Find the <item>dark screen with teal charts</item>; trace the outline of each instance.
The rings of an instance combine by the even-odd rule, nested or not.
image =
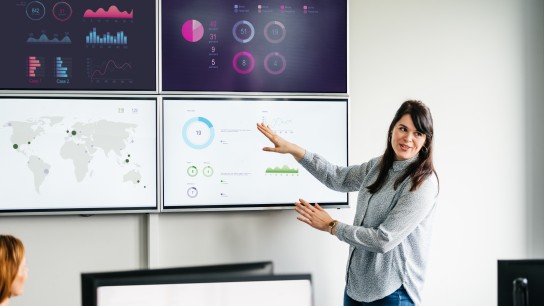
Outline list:
[[[41,0],[30,1],[12,0],[0,1],[0,13],[2,48],[0,60],[0,89],[15,90],[121,90],[156,91],[156,16],[155,1],[151,0],[134,1],[122,0],[109,1],[97,0],[90,1],[72,0],[61,1]]]

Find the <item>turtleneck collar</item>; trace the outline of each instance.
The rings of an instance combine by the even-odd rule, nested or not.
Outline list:
[[[418,156],[419,155],[415,155],[415,156],[407,160],[394,161],[392,166],[392,170],[396,172],[397,171],[401,171],[405,169],[413,162],[417,160]]]

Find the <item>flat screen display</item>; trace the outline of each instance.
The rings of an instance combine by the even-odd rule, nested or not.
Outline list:
[[[312,289],[309,275],[301,275],[279,276],[270,276],[227,278],[194,280],[186,283],[138,285],[128,286],[104,286],[97,289],[97,306],[175,306],[180,305],[203,306],[252,306],[257,304],[261,306],[312,306]]]
[[[337,165],[347,166],[347,99],[261,99],[251,98],[229,99],[185,99],[165,98],[163,102],[163,135],[164,191],[163,210],[192,209],[210,209],[277,207],[292,208],[294,202],[301,198],[327,206],[347,206],[347,194],[328,189],[303,168],[291,155],[266,152],[261,148],[273,145],[256,128],[256,123],[265,122],[281,136],[313,152],[318,153]]]
[[[132,1],[126,0],[113,1],[109,0],[82,1],[60,0],[52,1],[34,0],[0,1],[0,18],[2,38],[2,55],[0,59],[0,89],[11,90],[92,90],[119,91],[156,91],[157,34],[155,0]]]
[[[347,93],[347,0],[323,0],[251,1],[199,0],[164,0],[162,6],[162,91],[254,92],[325,93]]]
[[[157,172],[156,99],[120,98],[43,98],[0,97],[0,106],[0,183],[0,213],[15,212],[89,210],[148,210],[157,209]]]
[[[191,282],[196,280],[200,281],[204,278],[211,279],[230,277],[241,277],[273,275],[273,263],[270,261],[256,262],[200,266],[181,267],[158,269],[148,269],[124,271],[81,273],[82,306],[97,306],[97,289],[102,287],[123,286],[148,285],[170,284]]]

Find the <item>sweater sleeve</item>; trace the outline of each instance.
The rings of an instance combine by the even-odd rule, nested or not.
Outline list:
[[[312,174],[318,180],[332,190],[343,192],[358,191],[371,166],[371,162],[364,163],[360,165],[355,165],[347,167],[333,165],[322,157],[314,153],[306,151],[305,155],[299,162],[302,166]]]
[[[399,244],[428,216],[435,204],[438,191],[438,182],[434,175],[425,180],[416,191],[409,191],[411,184],[408,184],[398,201],[382,223],[376,228],[367,228],[360,226],[354,226],[343,223],[338,223],[336,230],[336,236],[341,240],[355,247],[361,247],[369,251],[379,253],[385,253],[391,250]]]

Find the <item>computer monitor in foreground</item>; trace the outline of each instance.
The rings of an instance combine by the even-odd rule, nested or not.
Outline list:
[[[526,305],[528,299],[528,305],[535,306],[544,305],[544,260],[538,260],[498,260],[498,306],[519,306]]]
[[[156,269],[86,273],[81,273],[81,282],[82,306],[112,305],[103,297],[113,293],[116,297],[123,297],[125,293],[135,286],[142,289],[142,297],[147,290],[156,291],[156,289],[147,289],[155,286],[160,287],[175,284],[191,283],[205,279],[268,276],[273,275],[273,263],[270,261],[259,262],[202,266]],[[98,292],[107,292],[102,295],[102,302],[99,303],[98,296]],[[168,304],[158,304],[152,303],[148,305],[170,305]],[[146,300],[145,296],[142,300]],[[116,303],[120,301],[116,299]]]
[[[160,306],[175,306],[180,305],[203,306],[251,306],[255,305],[266,306],[312,306],[312,292],[310,275],[270,275],[266,276],[210,277],[202,277],[201,279],[183,280],[174,283],[119,286],[105,286],[97,288],[97,306],[145,306],[149,305]]]

